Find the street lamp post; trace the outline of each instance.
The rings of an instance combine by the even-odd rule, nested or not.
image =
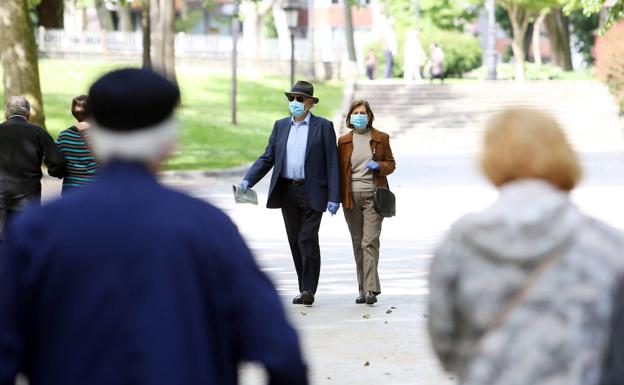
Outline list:
[[[285,11],[287,24],[290,32],[291,44],[291,50],[290,77],[291,87],[294,83],[295,69],[295,33],[298,26],[299,12],[301,8],[297,1],[291,0],[284,3],[283,10]]]
[[[496,49],[495,6],[495,0],[486,0],[485,4],[487,15],[487,20],[486,43],[485,56],[486,78],[488,80],[497,80],[497,53]]]

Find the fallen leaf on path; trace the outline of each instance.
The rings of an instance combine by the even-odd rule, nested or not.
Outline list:
[[[391,314],[392,312],[392,310],[388,309],[386,312],[386,314]]]
[[[367,360],[364,364],[364,366],[370,366],[369,360],[368,362]]]
[[[364,314],[363,317],[365,319],[370,319],[370,314]]]
[[[388,321],[383,322],[386,324],[388,324]]]
[[[307,314],[308,313],[302,312],[300,312],[301,315],[306,316]]]
[[[396,309],[396,307],[395,306],[391,306],[391,309]]]
[[[429,319],[429,315],[427,314],[423,314],[423,317],[427,319],[428,317]]]

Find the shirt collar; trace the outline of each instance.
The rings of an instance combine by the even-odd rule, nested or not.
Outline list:
[[[20,115],[13,115],[9,116],[7,120],[9,120],[15,118],[20,118],[26,120],[24,121],[28,121],[29,120],[25,117]]]
[[[309,123],[312,115],[311,111],[308,111],[306,118],[301,122],[295,122],[294,117],[291,117],[291,124],[294,125],[303,125],[304,122],[305,124],[305,125],[309,126]]]

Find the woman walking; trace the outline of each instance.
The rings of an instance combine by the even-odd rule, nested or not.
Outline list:
[[[395,170],[395,162],[389,142],[389,135],[373,128],[374,115],[367,101],[357,100],[352,103],[346,118],[346,125],[353,130],[339,138],[338,144],[341,175],[341,188],[344,213],[351,237],[356,265],[359,294],[355,302],[359,304],[373,304],[377,302],[376,296],[381,293],[378,271],[380,236],[383,218],[374,210],[373,192],[375,187],[388,187],[387,176]]]
[[[62,194],[66,194],[71,189],[82,187],[91,182],[97,175],[99,168],[91,151],[88,146],[87,139],[89,124],[86,120],[88,98],[85,94],[72,99],[71,112],[77,121],[76,124],[62,131],[57,138],[57,145],[59,150],[65,158],[67,169],[67,173],[63,180]]]
[[[430,273],[429,330],[435,351],[444,367],[457,375],[459,385],[596,385],[600,381],[604,353],[607,345],[614,293],[624,268],[624,243],[620,234],[601,222],[583,215],[569,199],[569,193],[580,180],[581,171],[577,158],[556,121],[546,113],[526,108],[515,108],[496,114],[487,127],[481,165],[486,176],[499,190],[498,200],[490,207],[481,212],[467,215],[454,225],[435,253]]]

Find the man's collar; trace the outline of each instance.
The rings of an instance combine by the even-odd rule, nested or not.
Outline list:
[[[26,120],[24,121],[28,121],[29,120],[25,117],[20,115],[12,115],[8,117],[7,120],[9,120],[13,118],[20,118]]]
[[[301,122],[296,122],[294,119],[294,117],[291,117],[291,125],[294,124],[302,124],[302,122],[306,122],[305,123],[308,127],[309,125],[312,114],[310,110],[309,112],[308,110],[306,118]]]

